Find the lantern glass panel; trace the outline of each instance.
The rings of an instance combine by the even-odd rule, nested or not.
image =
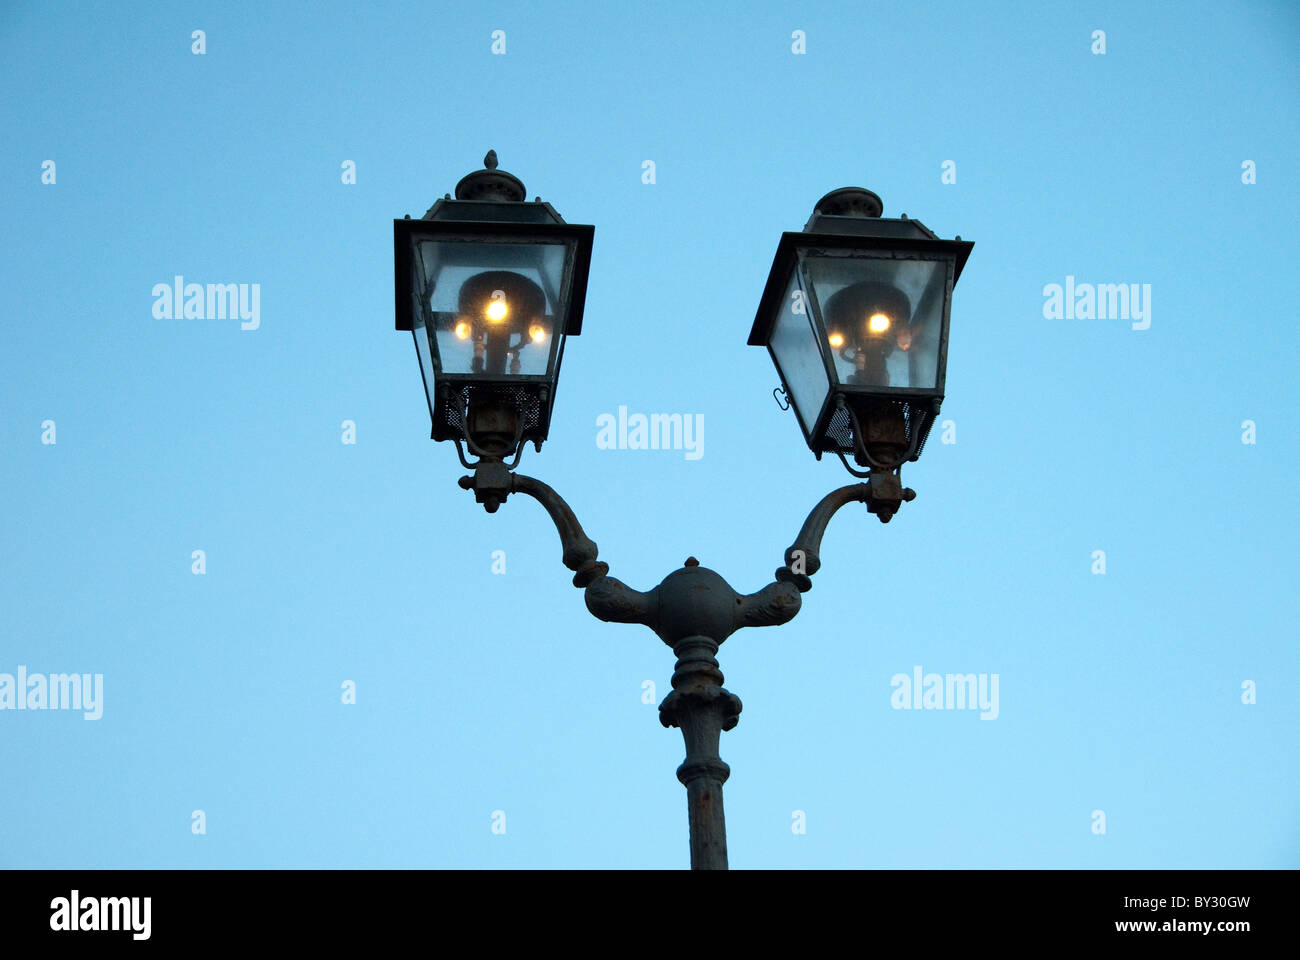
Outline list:
[[[815,294],[826,339],[825,349],[830,353],[838,381],[847,387],[935,389],[938,385],[940,352],[946,292],[953,262],[947,258],[892,256],[872,256],[856,250],[845,256],[821,251],[799,258],[808,283]]]
[[[556,344],[556,324],[567,266],[573,257],[573,243],[493,243],[450,239],[418,241],[416,285],[421,314],[443,373],[487,376],[545,376],[552,366]]]
[[[427,401],[431,418],[433,415],[433,405],[435,374],[427,328],[422,321],[417,320],[412,330]]]
[[[809,300],[799,272],[796,268],[792,273],[770,341],[770,346],[806,434],[811,432],[829,392],[830,384],[812,320]]]

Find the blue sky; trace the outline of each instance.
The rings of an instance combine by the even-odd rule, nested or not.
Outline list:
[[[720,663],[745,712],[722,742],[732,867],[1300,867],[1297,632],[1295,296],[1300,15],[1291,3],[997,4],[222,4],[10,5],[1,11],[5,329],[0,474],[0,673],[102,673],[104,714],[0,710],[0,865],[15,867],[682,867],[688,861],[681,739],[642,698],[643,680],[667,694],[673,654],[646,628],[599,623],[586,612],[544,511],[520,497],[489,517],[454,481],[464,473],[448,444],[433,444],[410,336],[393,330],[391,220],[421,213],[495,147],[502,165],[572,222],[597,226],[584,329],[568,346],[549,442],[520,467],[565,495],[619,579],[647,590],[692,554],[746,593],[765,585],[814,502],[849,479],[836,460],[815,461],[770,393],[778,381],[766,352],[745,343],[776,244],[832,188],[861,185],[937,232],[977,242],[954,298],[945,407],[957,442],[932,441],[904,478],[919,494],[887,527],[858,507],[836,516],[801,614],[786,627],[743,631],[721,647]],[[598,449],[596,419],[619,409],[703,415],[705,454]],[[891,709],[892,676],[923,670],[999,675],[999,714]],[[260,284],[260,324],[153,316],[153,285],[186,281]],[[1076,282],[1151,284],[1150,329],[1119,319],[1047,319],[1043,289]]]

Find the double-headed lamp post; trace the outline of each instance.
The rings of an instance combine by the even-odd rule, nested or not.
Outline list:
[[[497,168],[496,152],[488,152],[484,169],[467,175],[420,219],[394,220],[397,328],[413,334],[432,421],[432,440],[453,440],[461,463],[473,473],[458,480],[492,514],[514,492],[539,500],[559,530],[566,565],[592,614],[603,621],[645,624],[675,651],[672,691],[659,706],[661,723],[682,729],[687,754],[676,775],[687,789],[691,860],[694,869],[726,869],[727,857],[722,791],[730,769],[719,757],[720,733],[737,725],[741,700],[725,689],[716,656],[720,644],[742,627],[777,625],[794,618],[818,568],[821,538],[833,514],[848,502],[862,502],[885,523],[915,494],[901,485],[901,465],[918,459],[944,395],[950,305],[954,287],[974,244],[940,239],[917,220],[883,218],[880,197],[859,187],[836,190],[821,199],[803,231],[783,233],[748,342],[768,348],[810,449],[818,457],[833,451],[854,475],[867,480],[832,491],[813,508],[771,583],[755,593],[740,595],[718,574],[690,558],[649,592],[636,591],[613,577],[568,505],[548,484],[513,472],[528,441],[539,451],[547,436],[565,338],[580,334],[594,227],[567,224],[548,203],[527,200],[523,183]]]

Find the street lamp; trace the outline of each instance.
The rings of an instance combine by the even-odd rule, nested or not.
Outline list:
[[[824,452],[834,452],[854,476],[875,476],[878,489],[891,484],[887,475],[897,476],[904,462],[917,460],[943,400],[952,292],[974,244],[940,239],[917,219],[881,219],[882,203],[877,195],[862,188],[843,188],[823,196],[801,233],[783,233],[748,342],[768,348],[810,448],[819,460]],[[878,509],[881,521],[888,521],[894,510]],[[867,473],[849,466],[847,452]]]
[[[594,228],[565,224],[547,203],[526,203],[523,183],[496,168],[496,152],[488,152],[484,170],[471,174],[421,219],[394,221],[397,328],[414,333],[435,440],[453,440],[462,464],[474,473],[458,480],[491,513],[515,492],[535,498],[548,512],[561,538],[562,557],[593,616],[605,621],[648,626],[677,656],[671,691],[659,707],[661,724],[681,728],[687,753],[676,774],[687,790],[692,869],[727,869],[722,790],[730,769],[719,757],[720,734],[737,726],[742,702],[725,688],[716,655],[721,643],[742,628],[783,624],[795,616],[820,564],[819,547],[830,518],[847,503],[860,502],[886,522],[914,492],[901,488],[900,465],[918,457],[943,395],[950,297],[973,244],[939,239],[917,221],[882,219],[879,197],[857,187],[836,191],[821,199],[804,232],[783,234],[749,341],[769,348],[811,450],[837,452],[852,473],[869,481],[835,489],[813,508],[770,584],[743,595],[692,557],[650,591],[636,591],[613,577],[567,503],[547,483],[513,472],[527,440],[539,449],[547,434],[565,335],[579,334]],[[849,466],[844,454],[851,452],[863,472]]]
[[[454,440],[462,462],[468,467],[464,448],[478,458],[518,460],[524,443],[532,440],[538,452],[547,436],[565,338],[580,333],[594,227],[566,224],[548,202],[526,202],[523,182],[498,168],[495,150],[485,157],[485,169],[466,175],[456,187],[456,198],[439,199],[421,220],[394,220],[396,326],[414,336],[432,424],[432,440]]]

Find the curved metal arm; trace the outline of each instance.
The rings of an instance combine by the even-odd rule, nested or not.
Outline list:
[[[794,584],[801,593],[811,589],[811,575],[816,573],[821,564],[819,554],[822,538],[831,518],[840,508],[851,502],[866,503],[870,512],[878,514],[882,522],[888,522],[902,502],[914,499],[914,490],[902,488],[896,473],[873,473],[869,482],[844,486],[829,493],[811,511],[794,542],[786,551],[784,557],[786,565],[776,571],[776,580]]]
[[[476,465],[474,475],[460,478],[459,484],[462,488],[475,490],[477,502],[483,503],[488,512],[494,512],[510,493],[520,493],[534,498],[546,509],[560,536],[563,550],[562,561],[566,567],[576,572],[572,582],[576,587],[585,588],[593,581],[606,576],[609,569],[607,564],[598,560],[598,546],[586,534],[569,505],[553,488],[536,478],[511,473],[500,461],[483,461]]]
[[[826,495],[810,512],[793,544],[786,550],[784,556],[785,566],[777,570],[775,576],[778,581],[793,583],[801,593],[811,590],[811,577],[821,566],[819,554],[822,539],[829,521],[840,508],[851,502],[866,502],[869,492],[869,483],[861,483],[841,487]]]
[[[773,582],[755,593],[739,596],[734,618],[737,629],[744,627],[769,626],[781,625],[791,620],[800,611],[801,603],[799,593],[791,589],[790,583]]]
[[[654,627],[657,622],[658,610],[658,599],[655,591],[643,592],[629,587],[616,578],[603,576],[597,578],[587,586],[585,593],[585,603],[591,614],[604,622],[633,623]]]
[[[576,572],[572,582],[576,587],[585,588],[594,580],[605,577],[609,570],[609,565],[598,560],[598,546],[586,534],[569,505],[556,491],[544,482],[528,476],[512,474],[511,491],[533,497],[545,508],[556,527],[561,539],[563,550],[562,561],[566,567]]]

